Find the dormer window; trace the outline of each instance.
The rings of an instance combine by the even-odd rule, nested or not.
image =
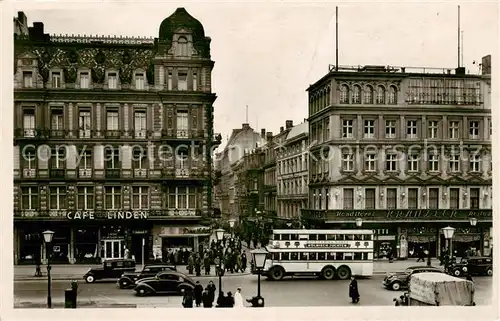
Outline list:
[[[184,37],[179,37],[178,41],[177,52],[177,56],[184,56],[182,57],[188,56],[188,42],[186,38]]]
[[[115,72],[111,72],[109,73],[108,74],[108,88],[111,89],[117,89],[117,73]]]
[[[24,71],[23,74],[23,78],[24,88],[32,88],[33,86],[33,72],[31,71]]]
[[[144,90],[144,74],[142,73],[137,73],[135,76],[135,88],[138,90]]]
[[[187,90],[187,73],[185,72],[179,72],[178,75],[178,90],[183,90],[183,91]]]
[[[52,72],[52,88],[61,88],[61,73],[59,72]]]
[[[88,72],[81,72],[80,75],[80,88],[83,89],[88,89],[89,87],[90,81],[90,77]]]

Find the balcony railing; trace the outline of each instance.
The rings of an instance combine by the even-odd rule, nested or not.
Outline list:
[[[23,136],[27,138],[34,138],[36,135],[36,130],[34,129],[24,129],[23,132]]]
[[[65,130],[50,130],[50,137],[53,138],[64,138],[65,136]]]
[[[92,176],[92,169],[80,168],[78,174],[79,172],[79,177],[82,178],[91,178]]]
[[[121,170],[119,169],[106,169],[105,172],[105,177],[108,178],[113,179],[120,178],[121,176]]]
[[[182,139],[189,138],[189,132],[186,128],[186,130],[178,129],[176,133],[176,137]]]
[[[81,138],[91,138],[92,134],[91,136],[91,130],[88,129],[84,130],[80,129],[82,130],[79,130],[78,137]]]
[[[25,168],[24,170],[23,168],[23,178],[36,178],[36,169],[29,169]]]
[[[189,177],[190,173],[189,169],[182,168],[182,169],[177,168],[175,171],[175,176],[178,177]]]
[[[118,130],[106,130],[105,135],[108,138],[119,138],[121,136],[121,132]]]
[[[144,178],[148,176],[147,175],[148,170],[146,169],[134,169],[134,177]]]
[[[147,137],[147,131],[145,130],[138,130],[134,131],[134,137],[138,139],[146,139]]]
[[[50,169],[50,177],[53,178],[65,178],[65,169]]]

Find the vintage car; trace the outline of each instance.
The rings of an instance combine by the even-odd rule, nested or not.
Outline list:
[[[390,289],[396,291],[400,290],[402,288],[407,288],[410,277],[414,274],[424,272],[428,272],[445,273],[439,268],[430,266],[409,266],[405,271],[401,272],[391,273],[387,273],[382,283],[385,288]]]
[[[101,267],[94,268],[90,268],[88,272],[83,276],[84,280],[88,283],[92,283],[98,280],[109,279],[119,279],[122,274],[135,271],[135,260],[131,259],[108,259],[103,262]]]
[[[121,289],[131,288],[135,286],[136,281],[146,278],[154,277],[156,275],[160,272],[165,271],[175,271],[177,270],[175,266],[171,265],[159,264],[154,265],[145,265],[141,271],[129,272],[123,274],[120,278],[117,283]]]
[[[137,296],[142,296],[164,294],[172,294],[176,295],[184,293],[187,289],[194,289],[195,283],[190,277],[182,273],[175,271],[166,271],[158,273],[155,277],[145,278],[141,280],[136,281],[136,285],[134,289]]]
[[[469,274],[472,275],[482,275],[493,276],[493,259],[490,257],[463,257],[460,262],[456,263],[451,267],[451,271],[454,277],[458,277]]]

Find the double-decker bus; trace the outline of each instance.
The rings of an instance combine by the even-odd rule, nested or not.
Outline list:
[[[269,253],[262,274],[273,280],[281,280],[284,276],[316,274],[324,279],[330,280],[335,278],[343,280],[348,279],[353,275],[360,276],[373,276],[373,230],[358,229],[354,230],[317,230],[295,229],[278,229],[274,231],[269,244],[266,248]]]

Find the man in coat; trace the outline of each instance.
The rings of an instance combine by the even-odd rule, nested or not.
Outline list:
[[[196,282],[194,289],[194,294],[196,306],[198,307],[200,306],[202,301],[203,287],[200,283],[201,282],[197,281]]]
[[[202,299],[203,307],[206,308],[212,308],[213,303],[213,299],[212,299],[207,287],[204,291],[202,295]]]
[[[244,251],[241,255],[242,266],[243,272],[245,272],[247,267],[247,259],[246,254]]]
[[[210,279],[208,286],[207,284],[207,288],[212,305],[215,299],[215,295],[216,287],[214,283]]]
[[[193,294],[191,289],[190,288],[185,291],[183,299],[182,304],[184,308],[193,308]]]
[[[201,264],[202,264],[200,256],[198,253],[196,253],[195,258],[194,265],[195,263],[195,270],[196,276],[201,276]]]
[[[357,281],[354,276],[351,276],[351,281],[349,285],[349,295],[352,300],[352,303],[358,303],[359,301],[360,296],[359,294]]]
[[[210,273],[210,258],[208,252],[204,254],[203,262],[205,271],[205,275],[209,275]]]
[[[188,264],[187,268],[188,270],[188,274],[193,274],[194,262],[194,256],[192,252],[189,256],[188,260]]]

